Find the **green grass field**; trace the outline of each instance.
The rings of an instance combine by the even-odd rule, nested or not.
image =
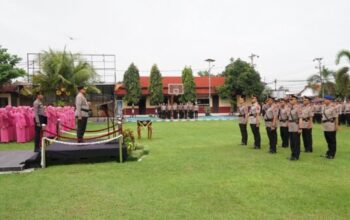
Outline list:
[[[314,143],[314,153],[308,154],[302,153],[299,162],[286,160],[291,150],[278,147],[278,153],[274,155],[268,154],[267,140],[265,128],[261,128],[263,146],[261,150],[252,150],[252,135],[249,129],[249,147],[240,147],[240,136],[237,122],[229,121],[213,121],[211,122],[188,122],[154,123],[154,139],[150,141],[144,138],[139,143],[150,151],[141,162],[128,162],[121,164],[113,162],[90,164],[57,165],[25,174],[0,175],[0,219],[210,219],[350,219],[350,129],[342,127],[337,136],[338,150],[335,160],[327,160],[319,156],[327,151],[320,125],[313,130]],[[31,149],[33,144],[13,144],[7,145],[1,144],[0,150],[11,149]],[[129,123],[124,126],[136,130],[136,124]],[[98,127],[90,124],[90,128]]]

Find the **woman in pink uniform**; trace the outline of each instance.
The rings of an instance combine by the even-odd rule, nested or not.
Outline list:
[[[20,111],[18,109],[14,115],[16,126],[17,142],[20,143],[25,143],[26,141],[26,122],[24,114]]]
[[[2,111],[1,116],[2,122],[0,126],[1,132],[1,142],[6,143],[10,141],[10,127],[8,115],[5,109],[1,109]]]
[[[14,122],[15,120],[14,118],[15,108],[14,108],[11,106],[6,106],[5,109],[7,114],[8,120],[7,118],[8,122],[9,141],[16,141],[16,130]]]
[[[51,106],[49,106],[48,108],[47,106],[46,113],[48,122],[47,127],[46,129],[50,132],[46,133],[48,137],[49,136],[53,136],[52,135],[51,133],[55,133],[56,131],[56,126],[55,122],[57,121],[57,117],[55,108]]]

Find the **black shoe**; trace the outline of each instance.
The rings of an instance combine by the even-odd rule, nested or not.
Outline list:
[[[326,156],[326,159],[334,159],[334,156]]]
[[[289,157],[291,158],[286,158],[289,159],[291,161],[297,161],[299,159],[295,157]]]
[[[274,151],[268,151],[268,153],[272,154],[276,154],[278,152]]]

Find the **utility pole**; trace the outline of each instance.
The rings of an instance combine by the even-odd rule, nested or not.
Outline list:
[[[248,57],[250,58],[252,67],[255,67],[254,60],[254,58],[259,58],[259,55],[257,55],[253,53]]]
[[[208,62],[208,72],[209,88],[209,92],[208,90],[209,94],[209,110],[210,108],[211,92],[211,76],[210,72],[213,66],[211,64],[216,61],[213,59],[209,59],[211,58],[207,59],[204,61]]]
[[[317,57],[319,58],[315,58],[314,57],[313,62],[317,61],[318,62],[318,66],[314,67],[317,69],[319,69],[319,72],[321,81],[322,97],[323,99],[324,97],[324,88],[323,84],[322,69],[322,62],[323,58]]]
[[[275,91],[277,91],[277,79],[274,80],[275,87]]]

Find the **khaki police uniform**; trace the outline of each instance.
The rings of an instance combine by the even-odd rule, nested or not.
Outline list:
[[[304,106],[302,107],[301,111],[302,125],[301,130],[302,128],[302,137],[304,145],[305,151],[306,152],[313,152],[313,148],[312,131],[312,126],[313,126],[312,122],[314,114],[312,106],[310,104],[306,106]]]
[[[340,113],[341,111],[339,118],[339,124],[345,125],[346,123],[346,111],[345,113],[346,103],[344,102],[339,104],[341,105],[340,109]]]
[[[329,157],[334,158],[336,153],[336,130],[337,124],[336,126],[338,115],[337,110],[335,106],[330,105],[328,106],[323,106],[322,111],[322,118],[324,134],[326,140],[328,145],[328,151],[326,152],[326,156]]]
[[[194,118],[194,111],[193,106],[194,108],[193,103],[189,103],[189,110],[188,108],[189,112],[189,118],[192,119]]]
[[[283,108],[279,108],[278,113],[278,118],[280,130],[280,134],[282,141],[282,146],[283,148],[287,148],[289,145],[289,139],[288,122],[288,112],[289,110],[286,104]]]
[[[178,119],[178,106],[176,102],[173,104],[173,117],[174,119]]]
[[[164,119],[166,118],[166,105],[163,103],[161,106],[161,118]]]
[[[195,118],[197,119],[198,118],[199,108],[198,104],[195,104],[194,107]]]
[[[347,123],[347,126],[350,127],[350,101],[348,101],[345,105],[345,115]]]
[[[167,104],[166,107],[167,115],[167,119],[171,119],[172,110],[172,106],[169,104]]]
[[[299,106],[298,105],[294,105],[289,109],[288,116],[288,129],[290,137],[291,155],[291,159],[294,160],[298,160],[300,155],[300,136],[299,129],[300,129],[299,125],[300,121],[299,120],[301,117],[301,110]]]
[[[261,139],[259,127],[260,122],[259,121],[259,117],[261,110],[261,108],[259,104],[258,103],[254,103],[251,107],[249,111],[249,121],[252,132],[254,136],[254,148],[256,149],[260,149],[261,147]]]
[[[43,124],[47,124],[47,119],[44,108],[43,103],[38,99],[36,99],[33,104],[34,115],[35,127],[34,149],[34,152],[38,152],[40,151],[41,141],[41,132],[42,128],[41,125]]]
[[[248,106],[246,104],[242,104],[238,109],[239,117],[239,126],[241,134],[241,145],[247,145],[248,136],[247,132],[248,114],[249,114],[248,110]]]
[[[319,123],[320,125],[322,121],[322,105],[318,103],[314,105],[314,112],[315,122]]]
[[[189,106],[187,102],[183,107],[184,117],[186,120],[188,117],[188,110]]]
[[[267,135],[268,135],[269,143],[269,148],[270,146],[269,152],[272,153],[276,153],[277,151],[276,147],[277,143],[277,136],[276,125],[278,114],[278,110],[276,105],[274,104],[273,104],[270,106],[268,105],[267,109],[264,116],[265,123]]]
[[[75,115],[77,119],[77,136],[78,142],[82,142],[86,128],[87,122],[89,115],[89,110],[90,108],[84,94],[83,94],[79,92],[77,96],[76,95],[75,106],[76,106]]]

